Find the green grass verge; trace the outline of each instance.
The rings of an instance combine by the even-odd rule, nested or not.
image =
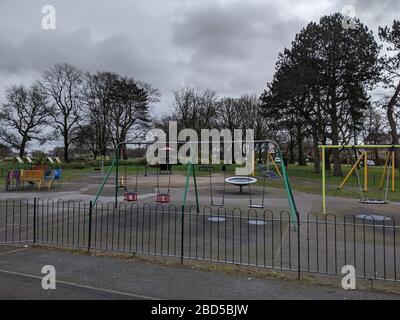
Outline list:
[[[303,166],[289,165],[287,169],[289,177],[293,190],[296,191],[314,194],[321,194],[321,173],[316,173],[312,165]],[[341,191],[337,189],[344,177],[334,177],[330,171],[327,171],[326,177],[327,191],[327,196],[338,196],[352,198],[360,198],[360,193],[358,185],[358,180],[355,174],[350,177],[345,187]],[[91,174],[100,174],[100,168],[94,160],[87,163],[81,162],[73,162],[64,166],[63,171],[63,181],[70,181],[87,176]],[[383,167],[370,167],[368,179],[369,191],[365,196],[369,198],[383,198],[385,193],[386,179],[382,190],[379,189],[380,182],[383,171]],[[145,171],[144,164],[137,167],[134,161],[130,160],[126,162],[122,162],[119,167],[119,175],[135,176],[138,168],[139,175],[143,176]],[[388,192],[388,198],[391,201],[400,201],[400,181],[397,169],[395,182],[396,188],[396,193]],[[8,170],[12,169],[13,163],[9,163],[0,162],[0,185],[4,185],[6,175]],[[267,179],[266,183],[268,187],[279,188],[285,188],[282,179]],[[187,171],[187,166],[183,165],[173,165],[173,173],[178,174],[185,175]],[[227,176],[231,176],[235,174],[235,165],[227,165]],[[205,177],[209,175],[209,171],[202,171],[197,165],[196,175]],[[219,173],[224,174],[221,170],[222,165],[212,165],[213,169],[212,173]],[[155,174],[158,170],[153,167],[148,167],[146,171],[150,174]],[[364,180],[363,167],[359,171],[361,183],[364,186]],[[343,164],[342,168],[345,176],[351,167]],[[109,170],[110,161],[103,169],[105,173]],[[260,176],[257,185],[263,185],[263,180]],[[115,175],[115,167],[111,172]]]

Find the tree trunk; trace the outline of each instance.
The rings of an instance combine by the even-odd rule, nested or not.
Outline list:
[[[313,130],[313,135],[312,133],[313,139],[314,157],[314,166],[315,172],[319,173],[320,171],[320,163],[321,159],[320,154],[320,150],[318,146],[318,135],[316,130]]]
[[[394,109],[398,98],[400,94],[400,81],[399,83],[394,94],[390,100],[387,106],[387,115],[389,124],[391,129],[392,143],[392,144],[397,145],[399,144],[399,136],[398,134],[396,122],[394,114]],[[399,164],[400,160],[400,153],[396,151],[396,167],[400,168]]]
[[[128,145],[125,144],[121,145],[121,154],[120,158],[124,160],[125,160],[129,159],[127,157],[127,146]]]
[[[69,150],[68,139],[68,135],[64,134],[64,161],[67,163],[69,163]]]
[[[289,164],[294,164],[295,162],[295,151],[294,153],[295,143],[292,135],[290,133],[289,138]]]
[[[22,158],[25,154],[25,150],[27,141],[28,140],[24,137],[21,143],[19,151],[19,157],[21,157]]]
[[[301,133],[301,129],[302,128],[298,127],[297,134],[298,156],[298,165],[301,166],[305,166],[306,164],[306,163],[303,151],[303,134]]]
[[[375,164],[376,166],[380,166],[381,164],[381,162],[379,156],[379,151],[376,147],[374,150],[375,160]]]
[[[334,96],[336,91],[334,91],[331,103],[332,103],[331,122],[331,130],[332,128],[331,136],[332,144],[335,145],[339,145],[339,136],[338,123],[336,105],[336,100]],[[334,169],[333,175],[336,176],[343,176],[342,167],[341,169],[340,150],[338,149],[332,149],[332,153]]]
[[[332,149],[326,149],[325,152],[326,152],[325,157],[325,170],[327,171],[331,171],[331,165],[330,158]]]

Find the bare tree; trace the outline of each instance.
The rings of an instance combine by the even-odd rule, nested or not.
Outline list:
[[[79,154],[91,154],[95,160],[99,154],[98,143],[96,133],[96,127],[94,123],[88,123],[81,125],[76,129],[75,134],[75,138],[72,145],[73,146],[71,150],[79,150]]]
[[[94,157],[98,155],[105,156],[111,139],[111,130],[109,124],[109,115],[111,111],[112,103],[112,95],[114,83],[118,78],[118,74],[107,72],[98,72],[95,74],[86,73],[84,76],[84,84],[82,88],[82,102],[84,107],[84,111],[82,115],[83,120],[78,131],[78,136],[79,144],[85,143],[88,149],[93,153]],[[88,139],[87,133],[90,135],[90,139]]]
[[[29,142],[36,140],[43,144],[48,138],[44,130],[46,125],[48,125],[48,119],[50,110],[47,98],[43,91],[36,85],[27,88],[21,84],[17,86],[12,86],[6,90],[6,103],[4,104],[0,113],[0,140],[8,147],[18,150],[21,157],[25,154],[26,148]]]
[[[238,98],[225,97],[219,101],[217,109],[217,124],[220,129],[227,128],[232,132],[236,129],[240,129],[244,130],[249,129],[254,129],[255,140],[275,139],[276,131],[270,123],[269,124],[270,119],[264,117],[261,101],[255,94],[245,94]],[[263,152],[265,152],[265,145],[257,144],[257,151],[259,155]]]
[[[57,64],[43,73],[42,78],[38,83],[52,99],[53,112],[49,113],[53,120],[51,124],[55,129],[55,133],[63,138],[64,151],[64,160],[69,163],[69,148],[74,138],[74,131],[77,127],[80,116],[80,112],[82,76],[82,72],[70,64],[65,63],[63,64]]]
[[[208,89],[204,90],[188,87],[175,92],[175,98],[174,113],[180,127],[183,128],[190,128],[198,131],[202,129],[214,127],[217,107],[219,102],[215,92]]]
[[[221,129],[225,128],[230,130],[232,132],[236,129],[242,128],[242,124],[243,110],[239,107],[239,103],[238,99],[229,97],[224,97],[226,98],[221,99],[216,112],[217,117],[217,121],[219,124],[219,128]]]
[[[151,94],[150,85],[145,86],[141,83],[137,82],[131,78],[125,77],[118,77],[113,84],[111,96],[111,107],[109,115],[109,124],[111,139],[115,149],[119,143],[127,141],[130,139],[136,139],[142,136],[144,131],[150,125],[150,116],[149,112],[150,104],[153,100],[154,96]],[[122,145],[120,151],[124,159],[127,159],[126,145]]]

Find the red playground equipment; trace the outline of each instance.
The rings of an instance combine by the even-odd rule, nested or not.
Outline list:
[[[171,201],[170,194],[168,193],[157,193],[156,202],[159,203],[169,203]]]
[[[124,195],[124,201],[133,202],[133,201],[137,201],[138,199],[138,194],[135,192],[125,192]]]

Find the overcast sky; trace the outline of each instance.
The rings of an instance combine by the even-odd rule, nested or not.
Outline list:
[[[400,19],[400,0],[394,0],[282,0],[78,0],[47,1],[36,0],[0,0],[0,102],[4,97],[4,88],[13,83],[30,82],[39,76],[42,71],[55,63],[67,62],[88,71],[103,70],[119,72],[149,82],[161,91],[162,99],[155,108],[158,113],[168,111],[172,103],[172,92],[184,86],[192,86],[215,89],[221,96],[227,95],[236,96],[246,93],[261,93],[267,82],[271,80],[278,52],[290,44],[296,33],[310,21],[316,21],[323,15],[342,11],[343,5],[353,5],[359,18],[375,32],[378,25],[391,24],[394,18]],[[41,28],[42,8],[46,3],[56,7],[56,30],[45,30]]]

